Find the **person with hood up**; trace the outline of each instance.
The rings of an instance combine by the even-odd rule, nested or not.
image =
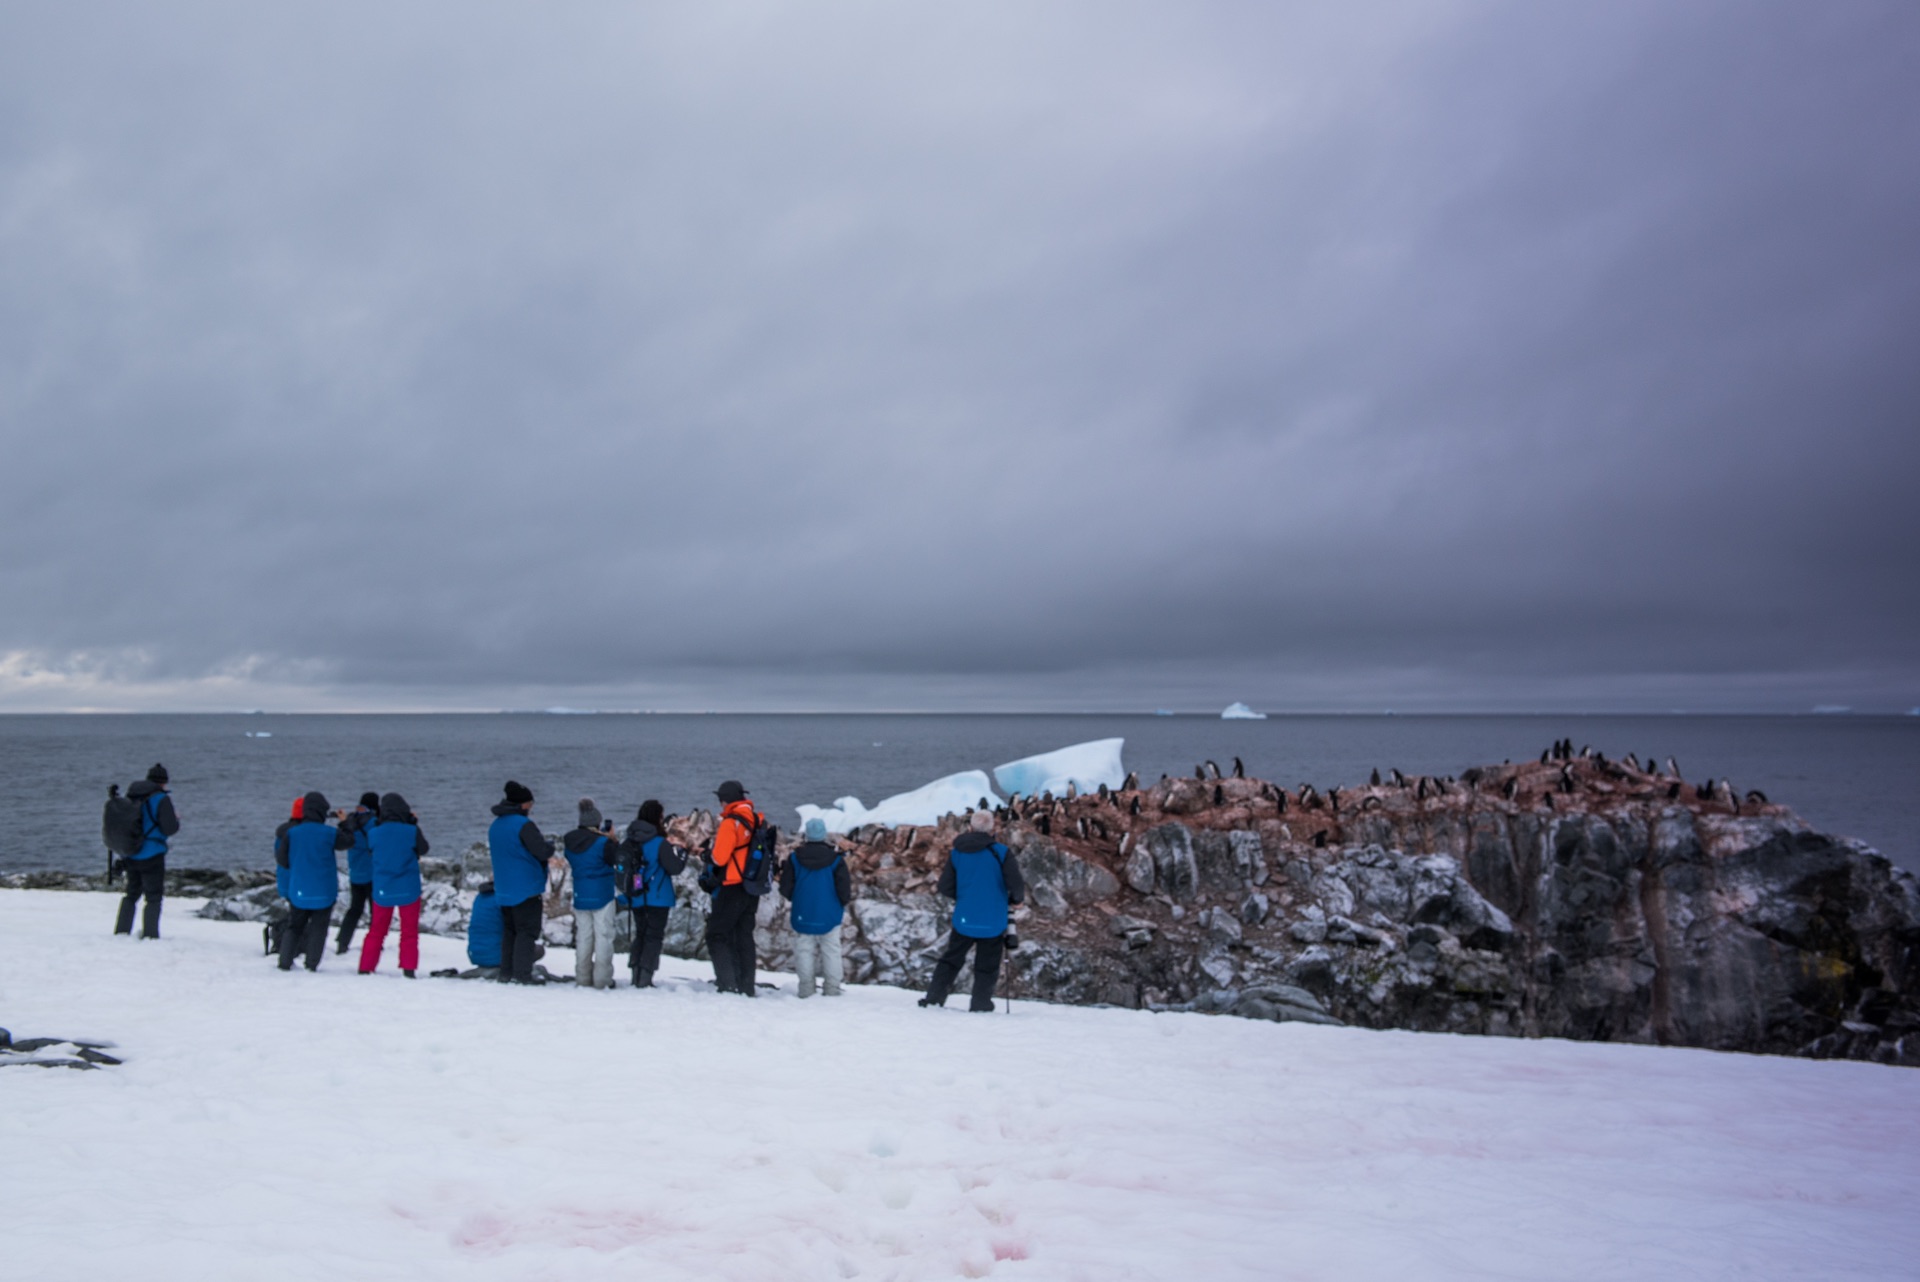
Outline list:
[[[619,864],[626,872],[622,891],[632,915],[634,936],[629,962],[634,988],[651,987],[658,966],[669,916],[677,897],[672,879],[686,867],[686,851],[665,838],[663,805],[657,800],[649,799],[641,804],[633,821],[628,826],[619,851]]]
[[[711,860],[722,882],[714,893],[705,936],[714,970],[717,990],[756,997],[757,959],[753,934],[758,900],[741,885],[749,846],[755,828],[764,821],[748,799],[748,792],[738,780],[726,780],[715,790],[723,808],[711,849]]]
[[[504,786],[504,800],[491,808],[494,819],[489,829],[489,843],[497,898],[502,916],[500,982],[531,984],[545,981],[536,979],[533,969],[541,931],[542,901],[547,885],[549,865],[553,857],[549,843],[528,816],[535,798],[531,790],[511,779]]]
[[[473,971],[461,978],[497,979],[501,961],[501,946],[502,928],[501,917],[493,881],[486,881],[480,885],[470,912],[467,940],[467,955]]]
[[[342,920],[336,943],[336,954],[345,954],[372,895],[372,865],[371,828],[377,819],[379,796],[373,790],[362,794],[355,809],[340,816],[339,830],[350,834],[352,841],[348,855],[348,875],[350,902]]]
[[[609,821],[605,821],[591,798],[582,798],[578,804],[578,826],[563,836],[563,851],[572,871],[572,903],[575,928],[576,978],[578,985],[609,989],[613,987],[612,959],[615,919],[615,875],[612,858],[616,849]]]
[[[379,809],[369,837],[372,854],[372,910],[368,932],[363,943],[358,968],[360,974],[373,974],[381,957],[386,933],[397,911],[400,919],[399,961],[404,977],[413,979],[419,964],[419,925],[423,887],[419,861],[431,848],[412,811],[402,795],[391,791],[380,798]]]
[[[306,970],[316,971],[324,952],[333,909],[338,899],[338,869],[335,852],[352,846],[353,835],[328,825],[328,801],[319,791],[308,791],[298,804],[298,815],[280,828],[275,844],[276,866],[287,874],[283,892],[291,907],[280,937],[279,969],[290,972],[296,955],[304,954]]]
[[[1024,902],[1025,882],[1013,852],[992,838],[994,819],[990,810],[972,811],[968,831],[959,837],[951,850],[937,887],[939,895],[955,899],[950,940],[937,961],[929,990],[918,1004],[923,1007],[944,1005],[969,950],[975,949],[971,1012],[992,1012],[993,996],[1006,943],[1011,934],[1009,906]]]
[[[802,842],[781,866],[778,884],[780,894],[791,902],[790,923],[795,935],[795,961],[799,997],[806,1000],[816,992],[816,971],[824,981],[824,995],[841,996],[844,975],[841,930],[846,905],[851,901],[851,876],[842,852],[828,842],[825,822],[817,816],[805,821]]]
[[[179,832],[179,823],[167,787],[170,775],[164,764],[156,763],[147,771],[145,779],[129,786],[127,797],[141,802],[141,822],[144,839],[140,849],[123,863],[128,886],[118,908],[115,935],[131,935],[136,908],[144,895],[145,901],[141,939],[157,939],[165,889],[165,860],[170,838]]]

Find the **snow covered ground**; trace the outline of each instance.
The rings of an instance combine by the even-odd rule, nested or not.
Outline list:
[[[666,990],[600,992],[356,974],[331,954],[319,974],[280,973],[259,955],[258,927],[193,919],[191,901],[169,901],[162,942],[110,939],[111,897],[0,890],[0,1021],[16,1034],[112,1039],[126,1065],[89,1072],[19,1067],[0,1069],[0,1255],[7,1277],[597,1279],[1330,1279],[1913,1279],[1920,1266],[1920,1072],[1639,1047],[1414,1035],[1018,1003],[1010,1015],[917,1010],[912,993],[875,988],[799,1003],[789,979],[757,1003],[710,993],[699,965],[668,962]],[[459,941],[424,938],[426,968],[457,964]]]

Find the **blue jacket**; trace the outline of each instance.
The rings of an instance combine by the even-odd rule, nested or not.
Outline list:
[[[495,818],[489,829],[489,843],[496,893],[501,908],[510,907],[545,894],[547,882],[547,862],[551,855],[551,848],[527,815],[518,808],[502,802],[491,808]]]
[[[371,829],[376,820],[376,814],[363,808],[357,808],[342,825],[343,830],[351,832],[352,843],[348,853],[348,878],[351,885],[367,885],[373,881],[371,835]]]
[[[615,895],[615,873],[607,858],[615,849],[609,836],[592,830],[576,828],[563,838],[563,850],[573,872],[573,908],[580,911],[595,911],[612,902]]]
[[[835,850],[830,860],[823,865],[814,860],[801,861],[797,856],[789,858],[782,873],[790,872],[791,897],[790,924],[797,933],[811,936],[828,934],[838,929],[844,921],[844,904],[840,894],[844,857]],[[789,877],[783,876],[783,883],[789,882]]]
[[[637,869],[632,887],[623,887],[621,898],[629,907],[672,907],[677,899],[673,877],[685,868],[685,857],[649,822],[637,820],[630,824],[621,848],[621,859],[626,865]]]
[[[289,864],[284,895],[296,909],[313,910],[333,907],[338,897],[338,871],[335,851],[341,844],[342,835],[324,821],[304,820],[289,826],[285,838],[288,849]]]
[[[372,850],[372,895],[375,905],[396,907],[418,902],[423,891],[419,860],[429,850],[429,843],[415,823],[409,806],[398,793],[389,793],[382,797],[378,820],[373,826],[369,837]]]
[[[477,895],[472,905],[468,925],[467,952],[470,963],[477,967],[498,967],[501,963],[501,950],[503,927],[498,899],[492,892]]]
[[[139,780],[127,789],[127,797],[142,800],[142,825],[145,836],[141,849],[129,858],[138,861],[166,854],[170,837],[178,832],[179,824],[169,794],[162,788],[149,780]]]
[[[975,939],[995,938],[1005,934],[1009,924],[1009,905],[1023,902],[1025,886],[1017,861],[1008,848],[993,841],[989,833],[967,832],[957,840],[939,882],[938,893],[955,898],[953,929],[956,934]]]

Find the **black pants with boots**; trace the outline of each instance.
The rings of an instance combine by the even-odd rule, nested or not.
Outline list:
[[[501,907],[502,927],[500,981],[530,983],[542,926],[542,898],[536,895],[514,905]]]
[[[115,934],[131,934],[136,907],[144,894],[146,902],[144,913],[142,935],[146,938],[158,938],[160,918],[165,891],[164,872],[165,854],[141,860],[127,860],[123,864],[128,887],[119,907]]]
[[[330,905],[323,909],[310,909],[292,908],[282,930],[279,963],[280,970],[290,970],[296,956],[304,954],[306,968],[311,971],[317,969],[324,952],[334,907]]]
[[[970,947],[974,950],[974,970],[970,1011],[981,1012],[994,1010],[993,996],[1003,957],[1004,936],[976,939],[954,931],[936,964],[927,999],[930,1004],[943,1005],[951,990]]]
[[[629,960],[635,986],[651,986],[653,976],[659,965],[670,909],[666,907],[636,906],[631,909],[634,931],[634,939]]]
[[[723,886],[715,897],[708,920],[705,936],[715,973],[716,985],[722,992],[736,992],[749,996],[756,996],[757,955],[753,933],[758,900],[738,884]]]
[[[337,940],[337,951],[345,952],[371,898],[372,883],[350,883],[350,903],[343,917]]]

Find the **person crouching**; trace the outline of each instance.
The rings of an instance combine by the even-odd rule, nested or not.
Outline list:
[[[361,951],[359,973],[368,975],[376,969],[382,953],[385,936],[396,911],[400,919],[399,963],[406,978],[413,979],[419,963],[419,925],[423,888],[419,862],[430,846],[402,795],[389,792],[380,798],[378,816],[369,835],[372,852],[372,907],[370,924]]]
[[[816,971],[824,983],[824,995],[841,996],[844,973],[841,931],[845,909],[851,898],[850,874],[843,853],[828,842],[825,824],[819,817],[808,818],[803,829],[803,842],[782,865],[778,885],[781,896],[791,901],[790,923],[795,934],[795,961],[799,998],[809,998],[816,992]]]
[[[971,1012],[990,1012],[1010,922],[1009,906],[1024,902],[1024,878],[1012,851],[992,838],[993,814],[985,809],[972,811],[969,830],[956,840],[937,886],[938,894],[955,899],[951,936],[937,963],[928,992],[918,1003],[921,1007],[943,1006],[970,948],[975,949]]]
[[[582,798],[578,805],[578,826],[563,837],[563,851],[572,871],[572,903],[575,926],[576,982],[583,987],[612,988],[612,957],[616,911],[614,870],[611,857],[615,849],[609,821],[604,820],[591,798]]]
[[[276,838],[276,865],[286,873],[282,891],[290,906],[289,915],[281,933],[278,967],[283,971],[291,970],[296,955],[304,954],[306,970],[316,971],[325,950],[333,909],[338,899],[338,870],[335,852],[352,846],[352,833],[340,831],[327,823],[329,805],[323,794],[312,790],[302,797],[297,817],[284,824]]]

